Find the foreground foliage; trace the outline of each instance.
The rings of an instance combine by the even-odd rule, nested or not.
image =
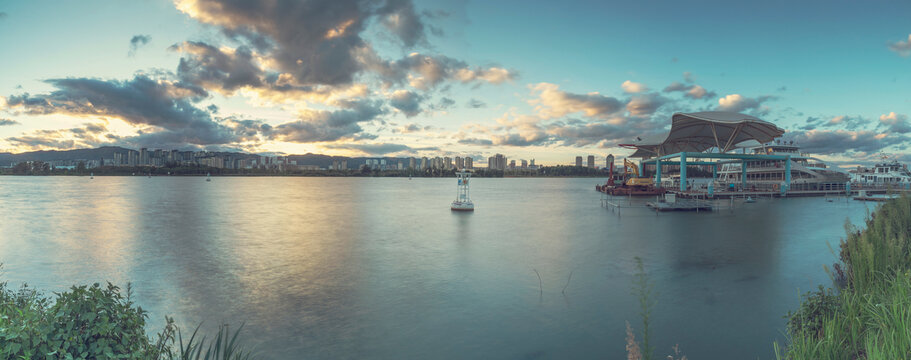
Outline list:
[[[37,291],[26,286],[16,291],[8,289],[5,283],[0,283],[0,358],[5,359],[251,359],[251,354],[240,347],[237,341],[241,328],[231,333],[226,325],[220,326],[214,339],[209,340],[197,335],[198,327],[186,342],[172,319],[168,318],[166,328],[154,337],[148,336],[145,331],[147,313],[131,301],[129,285],[125,297],[118,287],[111,284],[73,287],[68,291],[57,294],[52,298],[43,296]]]
[[[840,261],[832,268],[833,288],[821,288],[803,298],[799,309],[789,315],[788,329],[789,343],[785,349],[775,343],[776,356],[780,359],[911,359],[911,198],[905,196],[886,203],[867,219],[864,231],[848,225],[847,236],[840,244]]]

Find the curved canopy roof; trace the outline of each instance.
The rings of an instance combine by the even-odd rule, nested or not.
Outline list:
[[[702,152],[712,148],[717,148],[723,153],[731,150],[738,144],[752,140],[760,143],[765,143],[783,135],[784,130],[773,124],[748,115],[732,112],[711,111],[691,113],[675,113],[672,117],[672,123],[671,130],[667,133],[643,139],[631,144],[625,144],[620,146],[637,149],[630,157],[649,158],[683,152]]]

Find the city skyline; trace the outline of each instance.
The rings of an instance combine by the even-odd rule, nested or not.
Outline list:
[[[911,30],[902,21],[911,4],[834,4],[821,2],[749,4],[665,2],[657,5],[581,2],[566,5],[510,2],[369,1],[365,2],[332,1],[317,11],[298,2],[252,3],[242,9],[214,0],[132,3],[65,3],[19,2],[0,5],[0,42],[6,44],[7,66],[0,68],[0,152],[116,146],[285,154],[317,153],[338,156],[399,157],[464,154],[479,160],[500,153],[511,159],[537,159],[539,164],[567,164],[580,155],[624,157],[630,153],[616,145],[665,130],[673,112],[720,110],[743,112],[777,124],[806,151],[843,166],[874,162],[881,150],[911,161],[905,151],[911,129],[911,79],[906,71],[911,61]]]
[[[183,151],[175,149],[146,148],[132,149],[121,147],[108,147],[107,155],[74,157],[69,149],[49,153],[43,151],[14,154],[0,152],[0,160],[5,155],[18,157],[15,161],[0,162],[0,168],[14,168],[18,163],[47,162],[53,167],[64,168],[75,168],[81,161],[88,169],[103,166],[139,166],[162,167],[190,165],[227,169],[245,169],[272,167],[280,168],[289,165],[294,168],[313,170],[346,170],[357,169],[359,162],[352,162],[352,167],[348,167],[348,160],[363,160],[368,168],[385,170],[389,159],[389,169],[467,169],[484,168],[502,170],[518,168],[525,169],[537,169],[545,164],[535,164],[536,159],[511,159],[499,153],[489,157],[486,167],[479,158],[478,167],[474,165],[475,157],[456,155],[452,157],[441,154],[426,156],[335,156],[320,154],[286,154],[282,155],[235,152]],[[591,168],[605,168],[609,166],[612,154],[604,156],[587,155],[588,161],[585,166]],[[314,162],[321,163],[327,160],[332,162],[325,167],[290,159],[315,156],[321,159]],[[605,166],[596,165],[595,158],[605,160]],[[556,165],[574,165],[571,160]],[[581,157],[577,155],[575,166],[582,166],[577,163]],[[103,150],[99,148],[78,150]]]

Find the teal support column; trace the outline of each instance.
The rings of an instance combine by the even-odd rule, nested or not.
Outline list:
[[[660,161],[656,161],[656,172],[655,176],[656,182],[655,180],[656,185],[655,186],[659,188],[661,187],[662,174],[661,167],[662,169],[661,163]]]
[[[747,186],[747,163],[745,160],[741,162],[742,170],[742,188],[745,190]]]
[[[642,160],[640,160],[640,162],[638,165],[638,170],[639,176],[644,176],[644,159]]]
[[[785,191],[790,187],[791,183],[791,158],[789,155],[786,160],[785,167],[785,188],[787,188],[782,190]]]
[[[686,166],[686,152],[682,152],[680,156],[680,191],[687,191]]]
[[[717,173],[718,165],[716,164],[715,163],[712,167],[712,177],[713,181],[717,179]]]

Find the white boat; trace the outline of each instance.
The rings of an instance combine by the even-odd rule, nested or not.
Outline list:
[[[209,173],[207,173],[207,177],[206,180],[207,182],[211,182],[211,174]]]
[[[457,192],[457,198],[451,203],[451,211],[474,211],[474,205],[469,196],[469,185],[470,173],[463,169],[456,173],[458,181]]]
[[[800,152],[800,147],[792,142],[780,141],[773,143],[765,144],[753,147],[745,152],[755,154],[791,156],[791,181],[787,190],[813,190],[817,191],[834,190],[845,190],[847,184],[850,180],[850,176],[846,171],[836,168],[832,168],[823,161],[808,154]],[[748,186],[761,190],[777,189],[785,180],[785,160],[763,160],[761,161],[748,161],[746,170],[747,182]],[[723,186],[739,187],[742,183],[742,166],[740,161],[720,162],[717,181]]]
[[[859,167],[858,169],[852,171],[853,175],[853,182],[866,185],[883,186],[896,185],[904,187],[911,183],[911,173],[906,166],[893,159],[890,162],[888,156],[882,155],[883,163],[875,164],[872,169]]]

